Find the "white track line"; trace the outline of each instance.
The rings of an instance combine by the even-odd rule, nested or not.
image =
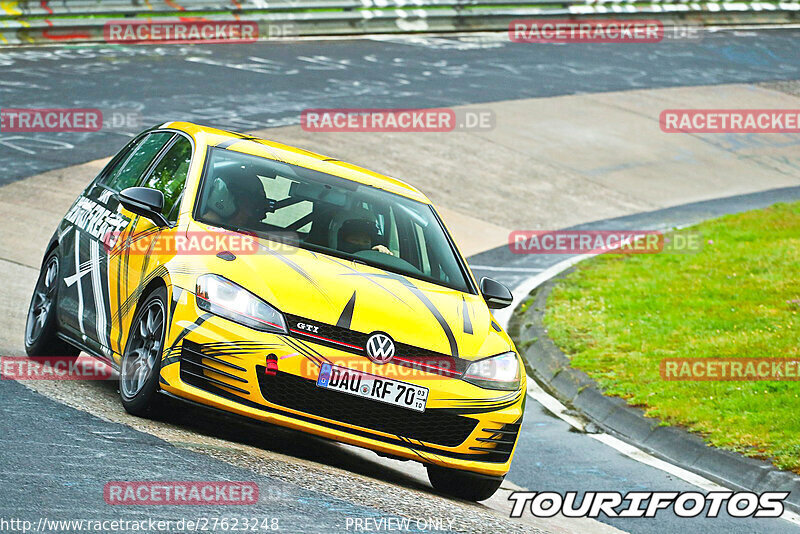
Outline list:
[[[512,304],[508,307],[494,313],[495,319],[506,329],[513,313],[523,300],[527,299],[530,292],[543,283],[556,276],[579,262],[592,256],[592,254],[584,254],[575,256],[554,265],[546,269],[537,275],[526,280],[512,291],[513,299]]]
[[[522,267],[518,268],[514,267],[498,267],[483,265],[470,265],[470,268],[474,270],[484,270],[506,272],[540,272],[544,271],[544,268],[530,268]]]
[[[612,448],[636,461],[663,471],[706,491],[731,490],[697,474],[655,457],[637,447],[603,432],[587,433],[588,436]],[[506,330],[514,310],[538,286],[587,258],[596,254],[583,254],[555,264],[538,275],[527,280],[513,290],[514,299],[511,306],[495,313],[495,318]],[[572,414],[560,401],[543,390],[532,377],[528,375],[527,386],[527,394],[553,414],[578,430],[585,431],[585,422]],[[780,518],[800,527],[800,515],[786,509]]]

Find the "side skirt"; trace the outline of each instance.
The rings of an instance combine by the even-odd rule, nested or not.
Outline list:
[[[111,366],[115,371],[119,372],[120,370],[118,365],[111,359],[99,352],[93,349],[84,343],[58,330],[57,336],[64,341],[95,358],[104,362]]]

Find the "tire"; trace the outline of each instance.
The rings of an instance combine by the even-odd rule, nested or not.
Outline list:
[[[167,315],[166,311],[167,291],[162,287],[153,291],[140,303],[134,316],[125,349],[121,358],[119,388],[122,405],[128,413],[141,417],[147,417],[153,414],[161,404],[162,397],[159,393],[159,376],[164,343]]]
[[[504,477],[491,477],[469,472],[445,468],[434,465],[427,465],[428,478],[434,489],[451,496],[470,501],[482,501],[491,497],[502,484]]]
[[[37,281],[29,307],[25,330],[25,351],[30,357],[48,356],[75,358],[79,356],[80,350],[57,337],[57,310],[60,262],[56,251],[52,251],[45,259]]]

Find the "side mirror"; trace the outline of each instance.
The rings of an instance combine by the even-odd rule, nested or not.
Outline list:
[[[147,218],[154,222],[158,226],[169,226],[168,222],[163,216],[161,212],[163,208],[164,200],[163,192],[155,189],[143,187],[129,187],[120,192],[120,201],[123,207],[132,212]]]
[[[500,309],[505,308],[512,304],[513,300],[513,295],[507,287],[501,283],[488,277],[483,277],[480,282],[480,289],[487,306],[491,309]]]

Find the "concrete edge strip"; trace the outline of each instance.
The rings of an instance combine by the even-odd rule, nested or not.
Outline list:
[[[707,491],[735,488],[740,491],[768,491],[780,487],[792,491],[785,501],[786,509],[781,518],[800,527],[800,476],[778,469],[768,462],[754,459],[707,445],[701,438],[682,429],[670,426],[659,426],[659,419],[645,417],[643,410],[629,406],[622,398],[605,396],[589,376],[571,367],[569,359],[549,338],[542,322],[547,298],[556,282],[571,272],[578,263],[596,254],[585,254],[572,257],[548,268],[540,274],[525,281],[513,290],[514,300],[512,306],[495,315],[504,329],[509,330],[514,310],[535,290],[534,302],[522,318],[532,321],[532,326],[520,332],[521,345],[530,340],[530,344],[520,351],[528,373],[528,395],[569,425],[635,460],[666,472]],[[607,432],[599,431],[591,425],[601,428]]]
[[[751,24],[780,25],[797,23],[800,12],[800,2],[721,2],[701,0],[694,2],[676,4],[658,1],[609,7],[589,3],[576,5],[569,1],[555,2],[555,7],[534,7],[521,5],[508,9],[480,3],[464,7],[457,4],[446,6],[431,3],[386,5],[388,7],[362,6],[319,11],[293,8],[277,11],[235,13],[228,11],[184,11],[179,16],[169,13],[157,15],[160,22],[179,22],[181,17],[194,16],[207,22],[253,23],[259,27],[256,37],[245,42],[292,39],[300,36],[473,31],[507,31],[512,21],[524,18],[601,18],[650,16],[669,26],[687,25],[687,17],[696,17],[699,25],[728,25]],[[23,15],[0,15],[0,46],[19,45],[106,42],[105,25],[112,21],[124,20],[124,15],[109,13],[88,17],[67,13],[53,18],[27,17]],[[128,21],[146,21],[151,12],[134,11]],[[137,44],[132,41],[117,44]]]

